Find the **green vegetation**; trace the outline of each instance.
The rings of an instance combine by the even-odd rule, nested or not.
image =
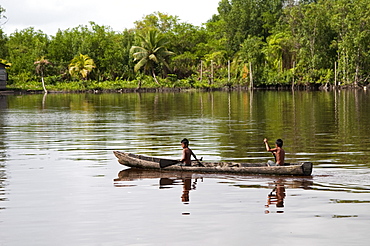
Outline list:
[[[88,25],[58,31],[53,37],[31,27],[13,33],[8,36],[0,29],[0,59],[12,66],[8,69],[9,79],[8,88],[42,89],[42,84],[37,84],[40,74],[49,90],[99,90],[144,87],[148,88],[163,87],[206,88],[229,86],[255,86],[328,85],[367,85],[370,75],[370,0],[335,0],[331,1],[317,0],[275,0],[271,1],[251,0],[220,0],[217,14],[212,16],[208,22],[199,27],[180,21],[178,17],[158,12],[145,16],[142,20],[136,21],[133,29],[117,32],[106,26],[100,26],[93,22]],[[44,75],[37,72],[34,65],[41,57],[53,64]],[[4,10],[0,5],[0,23],[5,22]]]
[[[167,41],[157,30],[153,29],[148,31],[146,37],[139,34],[136,34],[141,41],[141,46],[132,46],[130,50],[134,58],[134,61],[138,61],[134,68],[134,71],[137,72],[143,67],[145,72],[151,72],[152,75],[157,84],[160,85],[156,77],[155,70],[156,65],[164,65],[170,71],[170,67],[167,60],[169,56],[173,55],[174,53],[169,51],[166,49]]]
[[[47,88],[46,90],[44,79],[44,75],[46,71],[46,68],[50,65],[52,65],[52,63],[48,61],[48,60],[43,57],[41,58],[35,62],[34,63],[36,66],[36,73],[40,75],[41,76],[42,84],[43,89],[46,94],[47,92]]]
[[[74,57],[69,65],[69,73],[72,77],[77,78],[84,79],[82,80],[87,80],[89,73],[96,67],[93,60],[89,56],[81,54],[78,55]]]

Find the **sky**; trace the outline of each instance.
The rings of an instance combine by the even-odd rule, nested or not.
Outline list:
[[[99,25],[109,26],[115,31],[122,31],[127,28],[133,28],[135,21],[140,20],[146,15],[150,14],[157,11],[171,15],[178,16],[181,22],[187,22],[199,26],[206,22],[211,18],[213,14],[217,14],[217,8],[220,0],[185,0],[187,1],[166,0],[70,0],[1,0],[0,5],[6,10],[5,14],[7,21],[2,27],[3,31],[9,35],[15,31],[24,29],[30,27],[40,30],[49,35],[55,35],[58,29],[64,30],[82,25],[88,25],[91,20]]]

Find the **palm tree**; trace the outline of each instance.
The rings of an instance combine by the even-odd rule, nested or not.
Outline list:
[[[82,76],[82,79],[86,79],[88,78],[88,74],[96,67],[93,60],[88,55],[84,55],[80,54],[74,57],[69,65],[69,72],[71,76],[76,77]]]
[[[49,65],[53,65],[49,60],[45,59],[44,55],[43,57],[42,57],[38,60],[33,63],[36,65],[36,73],[40,75],[41,75],[42,85],[45,93],[47,93],[47,92],[44,81],[44,74],[47,66]]]
[[[155,70],[155,66],[161,64],[165,65],[170,71],[169,65],[166,59],[170,56],[175,54],[172,52],[167,50],[166,46],[167,40],[156,30],[150,30],[145,37],[139,34],[136,34],[141,41],[141,46],[132,46],[129,52],[133,53],[134,61],[138,61],[134,68],[135,73],[143,67],[145,72],[151,72],[152,76],[158,85],[159,83],[156,77]]]

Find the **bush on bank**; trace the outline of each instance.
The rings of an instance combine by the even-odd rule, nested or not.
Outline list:
[[[99,91],[110,90],[131,89],[138,89],[143,88],[147,89],[156,88],[193,88],[197,89],[208,88],[221,88],[227,86],[243,86],[247,83],[233,80],[229,82],[223,79],[205,80],[200,80],[194,76],[184,79],[175,79],[170,77],[166,78],[158,78],[159,85],[156,83],[153,78],[149,76],[145,76],[132,80],[99,81],[91,80],[78,80],[65,82],[59,80],[53,76],[44,78],[47,91],[60,91],[64,92],[77,91]],[[8,83],[7,88],[9,90],[41,91],[43,90],[41,80],[39,81],[34,80],[26,81],[19,80],[15,82]]]

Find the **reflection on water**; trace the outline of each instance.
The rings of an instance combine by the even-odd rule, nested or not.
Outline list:
[[[190,198],[189,197],[189,191],[190,191],[192,187],[191,186],[191,178],[185,178],[187,179],[183,179],[183,193],[181,197],[182,198],[182,202],[189,202]]]
[[[114,185],[117,187],[131,187],[130,185],[124,184],[123,185],[122,181],[133,181],[143,179],[159,179],[159,189],[168,189],[178,185],[182,185],[183,189],[182,190],[181,200],[184,204],[188,204],[190,201],[190,190],[196,190],[198,181],[203,182],[203,174],[195,174],[187,172],[182,173],[182,172],[165,171],[155,170],[148,170],[132,168],[119,171],[118,178],[114,179]]]
[[[0,95],[0,210],[4,209],[2,201],[6,201],[7,199],[5,193],[6,193],[5,189],[7,176],[6,171],[6,162],[5,164],[6,158],[6,138],[5,129],[4,131],[5,126],[4,121],[5,111],[7,107],[7,98],[4,96]]]
[[[273,190],[269,193],[267,203],[265,206],[268,208],[272,205],[274,204],[278,208],[283,208],[284,206],[284,199],[286,196],[285,190],[285,186],[282,179],[278,179]],[[277,213],[282,213],[285,211],[281,210],[283,211],[277,211]],[[271,212],[267,209],[266,212],[267,213]]]
[[[182,186],[182,190],[181,201],[185,204],[189,204],[190,200],[190,191],[197,189],[198,181],[203,182],[204,180],[218,178],[232,180],[241,180],[256,179],[256,176],[240,175],[226,175],[206,174],[158,170],[149,170],[133,168],[129,168],[123,170],[118,173],[118,178],[114,179],[114,185],[117,187],[133,187],[129,183],[133,181],[148,179],[158,180],[159,184],[159,189],[166,189],[173,188],[180,185]],[[260,188],[269,189],[272,185],[274,188],[269,192],[268,196],[265,213],[270,213],[270,206],[275,205],[277,209],[284,208],[284,200],[286,196],[286,187],[292,189],[304,189],[308,190],[313,188],[314,184],[310,178],[285,178],[270,176],[261,176],[273,181],[267,182],[265,186],[257,185],[238,185],[234,184],[231,186],[242,188]],[[279,210],[275,213],[283,213],[285,210]]]
[[[43,95],[7,96],[7,115],[4,122],[8,128],[6,134],[15,140],[19,139],[25,144],[36,144],[50,148],[69,150],[85,148],[93,151],[118,149],[145,155],[179,157],[178,142],[185,137],[189,138],[194,151],[210,161],[227,160],[243,162],[253,162],[266,161],[271,158],[264,150],[262,141],[266,136],[270,139],[283,138],[288,162],[311,161],[316,167],[331,168],[335,167],[354,168],[370,167],[370,158],[366,150],[370,148],[370,134],[368,130],[370,110],[370,97],[364,92],[343,91],[327,92],[287,92],[261,91],[259,92],[166,93],[128,94],[75,94],[49,95],[44,99]],[[16,133],[22,130],[22,135]]]
[[[367,230],[370,217],[369,206],[370,180],[370,116],[370,95],[366,91],[304,92],[243,91],[237,92],[213,92],[122,94],[64,94],[0,96],[0,209],[0,231],[1,245],[55,245],[55,238],[60,238],[60,245],[241,245],[247,243],[254,245],[269,245],[272,237],[276,245],[292,245],[303,242],[312,245],[368,243]],[[263,139],[283,138],[287,162],[310,161],[314,163],[313,176],[308,178],[289,177],[187,174],[122,170],[112,185],[112,180],[122,168],[111,151],[116,150],[152,156],[178,158],[181,154],[180,139],[189,138],[194,153],[208,161],[264,162],[272,157],[264,149]],[[356,233],[348,233],[348,228],[356,228]]]
[[[0,94],[0,110],[6,109],[7,107],[7,97]]]

